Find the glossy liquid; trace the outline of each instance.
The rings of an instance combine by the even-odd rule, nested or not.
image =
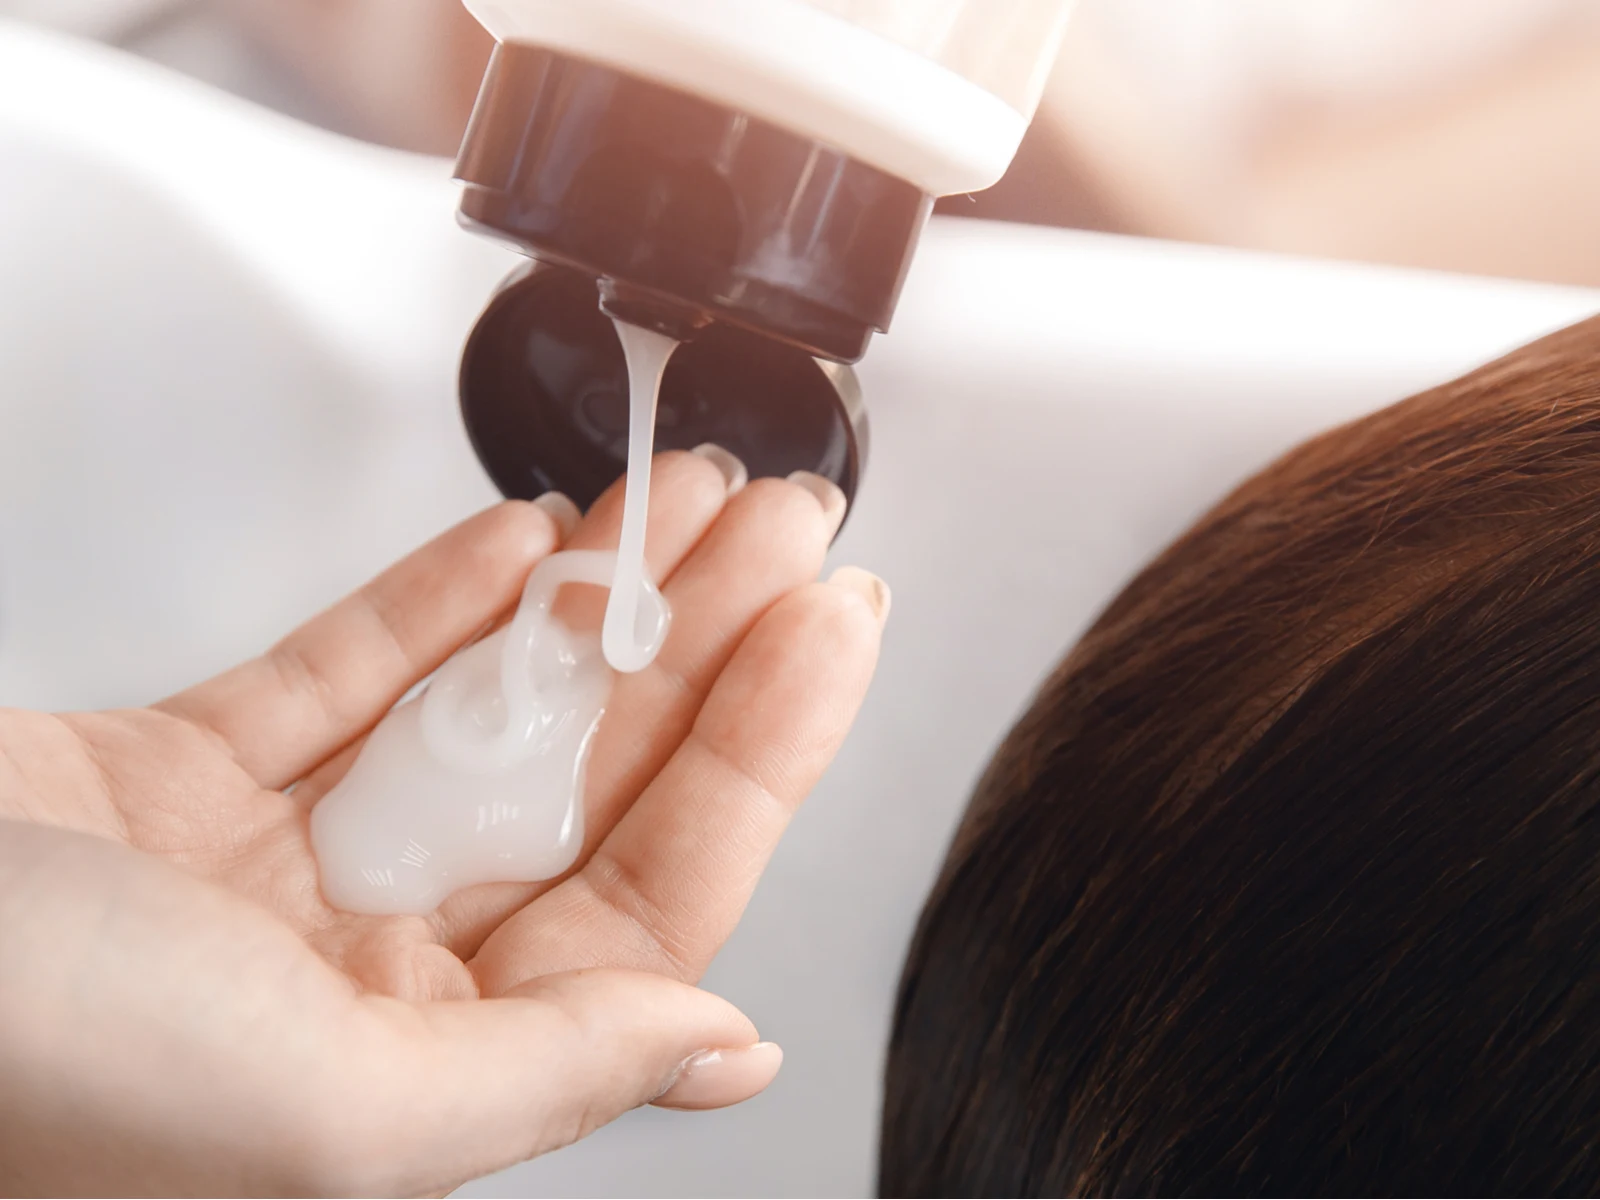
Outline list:
[[[583,788],[587,758],[617,671],[636,672],[652,663],[668,635],[671,610],[645,570],[644,547],[656,404],[662,373],[677,343],[667,337],[617,322],[630,375],[630,440],[623,526],[617,551],[562,551],[544,560],[531,572],[513,622],[448,659],[421,695],[397,707],[374,730],[346,776],[319,801],[311,816],[311,836],[325,898],[336,908],[362,914],[426,914],[460,888],[491,882],[534,882],[557,877],[572,865],[583,842]],[[553,612],[557,594],[568,583],[611,587],[601,636],[573,631]]]
[[[615,670],[629,674],[643,669],[655,660],[666,628],[656,629],[654,615],[639,604],[648,583],[644,555],[655,425],[661,383],[667,364],[680,343],[664,335],[620,321],[614,321],[629,366],[630,414],[628,462],[623,521],[614,577],[603,628],[603,647],[606,659]]]

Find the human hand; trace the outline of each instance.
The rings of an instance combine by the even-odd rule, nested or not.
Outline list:
[[[308,811],[350,765],[362,737],[409,688],[511,608],[531,567],[562,542],[557,521],[536,505],[506,503],[455,528],[257,659],[150,709],[85,715],[0,714],[0,1189],[26,1193],[433,1193],[571,1142],[641,1103],[714,1108],[755,1095],[774,1077],[781,1057],[731,1005],[692,987],[733,928],[791,813],[834,755],[857,712],[875,664],[887,593],[863,572],[812,582],[843,511],[843,497],[767,479],[733,496],[712,460],[680,452],[655,463],[648,559],[676,613],[672,635],[655,666],[617,681],[588,769],[585,848],[571,874],[549,885],[490,885],[457,893],[430,917],[363,917],[332,911],[321,898],[308,837]],[[614,488],[567,540],[573,548],[615,545],[622,499]],[[685,1071],[680,1066],[705,1050],[721,1054]]]

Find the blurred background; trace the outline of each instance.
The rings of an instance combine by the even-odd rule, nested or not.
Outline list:
[[[1600,0],[1081,0],[1053,86],[1023,153],[1003,185],[979,197],[947,199],[944,210],[956,214],[1563,283],[1600,283]],[[317,124],[391,147],[443,155],[454,154],[490,45],[456,0],[0,0],[0,13],[101,39]]]

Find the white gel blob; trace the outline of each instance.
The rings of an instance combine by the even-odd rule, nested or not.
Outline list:
[[[655,414],[660,381],[676,341],[617,321],[630,373],[630,440],[623,526],[618,552],[566,551],[549,556],[530,573],[513,623],[447,660],[421,695],[397,707],[374,729],[347,775],[316,805],[311,818],[311,837],[325,897],[335,908],[362,914],[427,914],[457,889],[490,882],[534,882],[557,877],[571,866],[583,842],[583,786],[588,752],[610,693],[613,668],[638,672],[656,659],[670,627],[670,608],[645,571],[643,556]],[[572,582],[611,587],[601,639],[573,632],[551,611],[560,588]]]

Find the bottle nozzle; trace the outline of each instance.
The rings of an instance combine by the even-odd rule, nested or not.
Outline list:
[[[599,283],[600,309],[611,318],[667,336],[679,342],[687,342],[713,322],[712,314],[662,294],[611,279],[602,279]]]

